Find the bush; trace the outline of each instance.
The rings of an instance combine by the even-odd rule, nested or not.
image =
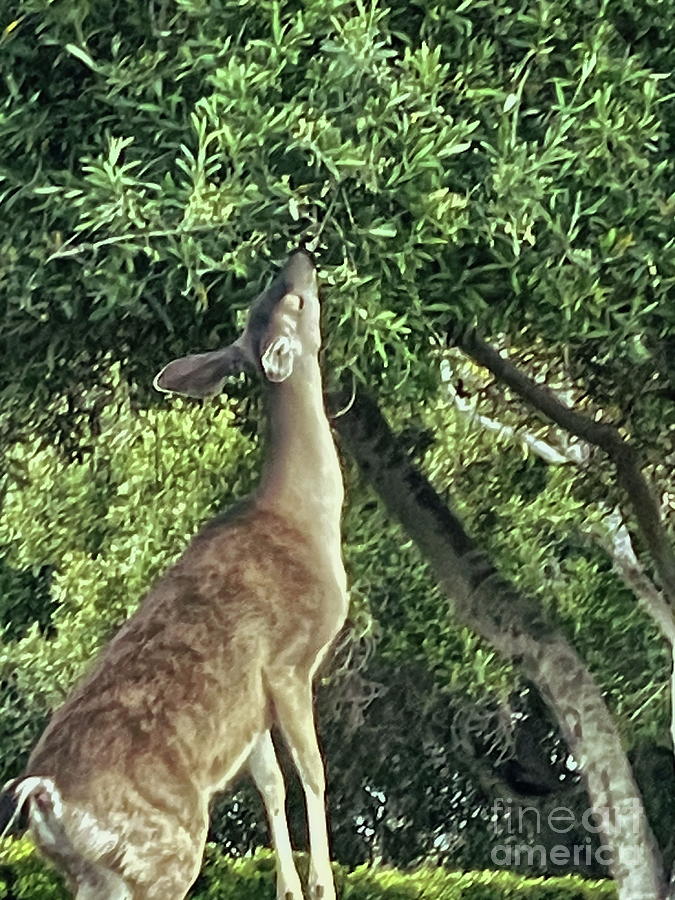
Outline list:
[[[506,871],[451,872],[445,869],[426,867],[410,873],[361,865],[351,872],[336,864],[335,871],[339,897],[343,900],[615,900],[616,892],[613,883],[608,881],[587,881],[575,876],[556,878],[525,878]],[[260,851],[253,857],[234,859],[227,857],[211,843],[207,848],[202,872],[189,896],[195,900],[272,900],[275,896],[275,863],[273,854],[267,850]],[[68,894],[58,876],[44,864],[27,840],[6,842],[0,856],[0,897],[9,900],[67,900]],[[307,871],[307,856],[298,854],[298,865],[303,881]]]

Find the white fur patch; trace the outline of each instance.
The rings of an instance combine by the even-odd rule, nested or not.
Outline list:
[[[4,836],[10,830],[21,813],[24,807],[34,793],[39,790],[44,791],[49,795],[50,802],[56,816],[60,816],[62,811],[62,803],[60,795],[52,779],[40,776],[29,776],[22,780],[14,793],[16,808],[0,837]],[[14,782],[10,781],[5,785],[5,789],[9,788]]]
[[[299,343],[296,338],[290,336],[282,335],[273,339],[266,349],[262,357],[261,362],[265,374],[269,381],[277,383],[284,381],[293,373],[294,360],[300,349]]]
[[[213,786],[212,791],[217,792],[223,791],[237,774],[249,757],[253,748],[260,737],[258,733],[247,745],[224,776],[217,784]]]
[[[74,808],[73,812],[77,823],[75,827],[79,833],[77,843],[85,841],[88,853],[96,857],[112,850],[116,847],[119,841],[119,836],[111,830],[101,826],[99,822],[91,813]]]
[[[30,792],[29,801],[35,792],[39,791],[48,793],[51,810],[44,812],[39,805],[30,805],[29,810],[29,818],[31,826],[39,837],[44,846],[56,848],[64,842],[63,834],[60,822],[63,812],[63,803],[59,792],[51,778],[38,778],[26,779],[37,783]],[[55,820],[58,824],[55,833],[54,826]]]

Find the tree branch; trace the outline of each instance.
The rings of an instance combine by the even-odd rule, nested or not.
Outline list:
[[[534,408],[569,432],[603,450],[615,465],[619,481],[631,502],[639,529],[653,559],[668,604],[675,610],[675,554],[663,524],[658,504],[642,471],[640,458],[635,448],[623,438],[616,427],[593,419],[570,408],[555,397],[551,391],[537,383],[500,354],[497,350],[480,338],[473,328],[455,335],[456,344],[476,362],[488,370]]]
[[[441,380],[445,384],[448,395],[455,408],[473,424],[477,424],[486,430],[496,434],[500,437],[515,441],[524,445],[547,463],[555,465],[580,464],[586,461],[589,455],[585,444],[570,445],[562,448],[555,447],[548,442],[536,437],[525,430],[518,429],[487,416],[478,413],[476,404],[460,397],[452,382],[452,373],[448,363],[445,359],[441,364]]]
[[[663,595],[657,588],[644,570],[636,555],[628,529],[623,521],[619,509],[613,509],[606,517],[598,536],[601,543],[611,559],[616,572],[631,590],[654,620],[665,637],[675,648],[675,622],[672,612]]]
[[[675,747],[675,623],[671,609],[663,596],[657,589],[645,572],[637,557],[627,528],[621,517],[619,510],[614,510],[607,518],[607,524],[601,537],[616,570],[626,585],[628,585],[670,643],[671,661],[671,680],[670,730],[673,747]]]
[[[675,651],[675,618],[672,610],[664,597],[651,580],[637,558],[629,532],[618,509],[610,510],[601,506],[604,511],[604,521],[602,525],[588,529],[609,556],[616,572],[626,586],[633,593]],[[441,365],[441,377],[447,388],[449,397],[456,409],[472,423],[501,436],[523,444],[546,462],[553,465],[570,464],[581,465],[590,457],[590,448],[586,440],[574,445],[558,448],[524,430],[516,429],[491,418],[478,414],[475,405],[459,397],[452,383],[450,367]],[[675,704],[673,704],[673,720],[671,724],[671,732],[675,747]]]

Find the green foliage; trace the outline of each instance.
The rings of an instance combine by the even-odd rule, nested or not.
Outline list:
[[[506,6],[498,0],[401,2],[250,0],[229,4],[68,3],[31,0],[14,19],[6,9],[3,64],[8,86],[0,120],[1,201],[12,221],[1,242],[0,299],[3,309],[3,357],[13,361],[0,376],[0,388],[19,413],[37,397],[50,408],[50,392],[92,379],[92,366],[105,353],[126,361],[133,376],[144,380],[170,346],[182,352],[229,336],[245,279],[260,284],[289,243],[318,234],[325,284],[340,286],[328,308],[333,368],[419,399],[433,378],[426,352],[430,339],[443,339],[452,319],[479,320],[486,330],[544,339],[547,354],[561,354],[602,400],[623,407],[628,397],[646,443],[659,442],[658,416],[671,375],[664,342],[672,339],[675,256],[670,140],[673,102],[673,44],[657,37],[657,65],[645,49],[675,12],[672,0],[643,4],[638,15],[633,1],[525,0]]]
[[[470,528],[500,561],[501,570],[528,595],[535,596],[555,620],[559,621],[601,682],[619,725],[631,744],[642,737],[653,738],[668,732],[669,712],[667,648],[662,644],[655,624],[613,572],[610,559],[593,538],[593,531],[607,512],[606,497],[579,486],[578,471],[572,466],[548,466],[536,456],[526,455],[515,441],[497,442],[487,433],[468,425],[446,404],[428,416],[438,436],[437,446],[427,454],[426,463],[437,480],[464,485],[456,500]],[[502,420],[508,422],[508,412],[501,411]],[[650,714],[642,716],[647,701]]]
[[[611,882],[587,881],[571,876],[546,879],[527,879],[505,872],[472,872],[462,873],[427,867],[410,873],[389,869],[363,866],[351,871],[336,865],[335,872],[339,896],[345,900],[614,900],[616,893]],[[221,854],[214,845],[209,845],[202,873],[189,896],[197,900],[272,900],[275,895],[275,867],[272,855],[264,850],[253,857],[234,861]],[[0,868],[0,896],[20,900],[64,900],[67,896],[55,875],[25,846],[12,850],[4,869]],[[306,859],[298,859],[301,878],[306,874]]]
[[[15,636],[34,623],[42,630],[49,628],[53,604],[53,600],[50,593],[51,583],[51,570],[49,566],[19,571],[13,569],[5,563],[0,562],[0,628],[10,630]]]
[[[470,426],[446,404],[428,415],[437,436],[437,444],[426,456],[425,463],[437,481],[463,485],[455,499],[470,529],[500,562],[500,569],[527,594],[535,597],[561,625],[600,681],[619,726],[631,745],[639,739],[664,736],[669,728],[668,653],[652,620],[614,573],[608,556],[593,538],[593,531],[607,511],[605,498],[579,488],[578,471],[572,466],[547,466],[539,457],[525,455],[515,442],[495,442],[493,435]],[[500,411],[503,422],[508,422],[508,412]]]
[[[181,403],[169,410],[132,415],[127,399],[120,395],[118,404],[107,410],[98,423],[99,439],[80,461],[65,465],[55,449],[19,443],[10,454],[10,466],[23,474],[7,488],[0,517],[0,546],[5,547],[5,573],[50,570],[51,612],[48,629],[41,628],[37,615],[27,630],[21,627],[22,617],[30,615],[34,602],[30,594],[10,625],[6,625],[6,640],[0,647],[0,679],[12,689],[3,693],[0,721],[22,744],[3,747],[3,764],[14,771],[13,753],[23,753],[31,736],[20,723],[23,716],[33,725],[58,703],[103,640],[133,611],[153,580],[175,558],[207,513],[249,492],[251,471],[240,464],[242,456],[253,453],[249,441],[233,424],[233,411],[224,403],[186,410]],[[14,591],[11,596],[16,607],[22,595]]]
[[[9,900],[29,900],[29,898],[44,898],[44,900],[62,900],[67,897],[62,881],[51,868],[43,862],[27,839],[18,840],[2,839],[0,843],[0,897]]]
[[[437,359],[456,325],[471,322],[547,367],[559,363],[580,394],[588,394],[634,438],[661,485],[672,472],[675,246],[672,193],[675,47],[667,26],[675,17],[675,0],[414,0],[268,0],[144,2],[26,0],[17,8],[0,0],[0,207],[5,225],[0,240],[0,499],[0,627],[0,760],[13,775],[41,724],[98,647],[211,511],[248,491],[258,465],[255,408],[240,404],[241,386],[233,385],[231,402],[157,410],[149,388],[153,374],[168,358],[231,340],[247,301],[292,244],[316,238],[325,292],[326,371],[369,384],[398,428],[434,432],[426,454],[411,436],[411,449],[438,485],[453,484],[454,500],[504,572],[562,621],[601,681],[628,742],[664,740],[668,732],[664,649],[603,558],[579,533],[580,519],[596,515],[599,493],[617,498],[610,471],[596,460],[581,486],[565,471],[551,475],[513,450],[468,436],[443,402]],[[333,822],[345,859],[362,860],[379,847],[386,860],[416,860],[435,851],[438,833],[459,839],[447,856],[470,866],[485,864],[485,795],[468,781],[465,746],[457,740],[456,722],[508,719],[523,691],[515,672],[448,616],[448,603],[432,585],[418,555],[351,478],[345,533],[353,597],[350,635],[322,702],[332,772]],[[369,690],[386,683],[392,693],[367,706]],[[261,840],[260,828],[248,819],[246,849]]]

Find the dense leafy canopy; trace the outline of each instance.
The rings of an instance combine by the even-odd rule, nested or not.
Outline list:
[[[335,0],[144,4],[75,3],[28,2],[7,28],[1,54],[7,87],[1,122],[2,202],[9,222],[2,239],[3,350],[12,364],[3,371],[5,390],[23,400],[88,381],[91,363],[106,353],[125,360],[132,377],[161,361],[169,350],[216,342],[229,332],[245,284],[260,282],[291,241],[317,235],[328,282],[340,285],[328,307],[332,365],[423,397],[429,339],[444,335],[450,317],[478,318],[492,334],[505,329],[566,357],[571,373],[626,412],[627,404],[654,441],[660,390],[673,386],[666,352],[672,339],[675,248],[671,197],[672,45],[665,32],[671,4],[566,0],[504,4],[489,0],[404,4]]]
[[[14,773],[45,717],[100,644],[209,513],[250,489],[259,465],[259,411],[242,383],[233,384],[230,400],[158,408],[149,387],[155,369],[172,356],[231,340],[247,301],[290,247],[303,239],[317,246],[325,289],[326,369],[334,379],[345,373],[373,388],[415,457],[441,488],[449,484],[472,531],[490,548],[502,569],[560,619],[602,683],[628,746],[657,748],[668,740],[665,649],[585,527],[616,494],[610,469],[599,457],[581,478],[471,429],[449,404],[438,366],[458,326],[474,323],[550,383],[619,422],[640,447],[662,492],[672,471],[675,248],[672,146],[675,3],[670,0],[478,0],[352,1],[340,0],[171,0],[163,3],[26,0],[19,11],[0,0],[0,68],[6,90],[0,101],[0,244],[2,508],[0,515],[0,674],[4,687],[0,720],[0,757],[7,773]],[[474,636],[456,626],[416,555],[351,471],[345,533],[353,601],[350,626],[321,697],[338,857],[350,863],[378,857],[403,864],[430,854],[470,866],[487,862],[490,799],[505,788],[486,783],[516,754],[518,723],[544,720],[542,744],[562,782],[574,781],[548,720],[526,684]],[[265,840],[260,828],[235,800],[215,823],[223,842],[241,850]],[[455,363],[469,393],[482,392],[506,422],[518,425],[523,415],[464,363]],[[659,812],[665,832],[673,810]]]

